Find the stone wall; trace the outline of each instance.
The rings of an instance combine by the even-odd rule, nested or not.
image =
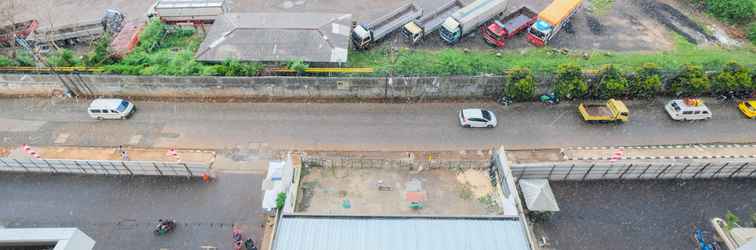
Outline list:
[[[71,91],[82,96],[114,96],[151,98],[170,97],[193,98],[270,98],[315,99],[329,98],[342,99],[403,99],[494,98],[501,92],[504,78],[500,76],[448,77],[162,77],[106,75],[63,75],[63,80]],[[66,88],[59,78],[53,75],[31,74],[0,74],[0,95],[12,96],[25,95],[45,96],[63,94]]]

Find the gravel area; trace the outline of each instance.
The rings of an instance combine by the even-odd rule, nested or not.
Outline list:
[[[748,179],[734,180],[659,181],[631,181],[553,182],[551,185],[561,209],[549,222],[543,225],[549,242],[554,249],[696,249],[691,238],[693,224],[704,225],[711,230],[708,221],[714,217],[723,217],[727,210],[734,211],[745,223],[756,208],[756,180]]]

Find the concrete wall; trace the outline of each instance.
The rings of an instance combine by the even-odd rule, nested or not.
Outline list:
[[[497,97],[502,88],[503,76],[451,77],[268,77],[163,77],[100,75],[64,75],[64,80],[73,91],[84,96],[166,97],[199,98],[311,98],[355,98],[359,99],[406,98],[420,99]],[[28,74],[0,74],[0,95],[32,95],[45,96],[64,93],[65,87],[58,78],[52,75]]]

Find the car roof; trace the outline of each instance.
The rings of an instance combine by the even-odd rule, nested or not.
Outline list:
[[[119,106],[123,100],[124,99],[114,98],[100,98],[93,100],[90,104],[90,108],[94,107],[115,108]]]
[[[670,101],[677,104],[682,108],[688,109],[691,110],[708,110],[708,107],[702,102],[698,105],[697,106],[689,105],[685,101],[680,99]]]
[[[482,109],[463,109],[462,112],[464,116],[464,117],[471,118],[482,118]]]

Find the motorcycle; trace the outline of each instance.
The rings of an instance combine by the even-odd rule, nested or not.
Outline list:
[[[503,96],[497,99],[497,103],[504,106],[508,106],[512,104],[513,103],[512,99],[506,96]]]
[[[164,220],[160,219],[158,224],[154,230],[154,233],[159,236],[165,235],[166,234],[175,229],[176,225],[175,221],[173,220]]]
[[[560,100],[558,99],[554,93],[545,93],[539,97],[540,102],[544,103],[545,104],[558,104]]]
[[[243,246],[245,250],[258,250],[253,239],[251,238],[246,239],[248,240],[243,240],[243,236],[241,230],[237,228],[234,228],[232,233],[234,234],[232,235],[233,241],[233,249],[236,250],[241,250]]]

